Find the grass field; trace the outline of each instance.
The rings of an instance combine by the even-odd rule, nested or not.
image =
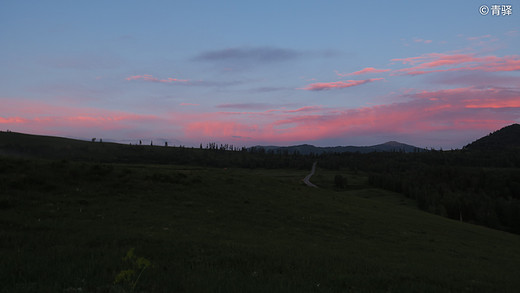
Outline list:
[[[0,161],[0,276],[1,292],[410,292],[516,292],[520,286],[520,236],[450,220],[419,211],[412,202],[398,194],[368,187],[363,174],[353,174],[349,170],[328,171],[318,168],[311,181],[323,188],[316,189],[304,186],[301,181],[309,170],[273,170],[154,165],[126,165],[18,159],[3,157]],[[144,270],[136,283],[140,270],[135,263],[121,259],[134,247],[136,256],[150,261],[152,265]],[[335,174],[345,175],[349,184],[344,190],[333,189]],[[132,269],[136,272],[125,281],[113,283],[120,272]]]

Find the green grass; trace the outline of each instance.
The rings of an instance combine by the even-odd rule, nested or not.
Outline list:
[[[515,292],[520,286],[520,236],[442,218],[418,210],[411,202],[400,195],[367,186],[365,174],[355,174],[349,170],[329,171],[319,169],[310,180],[322,188],[308,188],[300,181],[309,170],[273,170],[154,165],[126,165],[0,158],[0,292],[81,292],[123,292],[126,288],[114,283],[115,277],[129,266],[122,259],[130,248],[135,248],[135,255],[151,260],[152,266],[144,271],[134,292],[475,292]],[[335,173],[348,177],[349,186],[342,190],[333,189]]]

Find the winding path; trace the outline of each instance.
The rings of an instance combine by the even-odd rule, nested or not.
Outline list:
[[[314,162],[311,171],[311,173],[306,176],[303,180],[303,181],[306,185],[312,187],[317,188],[319,187],[309,181],[312,175],[314,175],[317,162]]]

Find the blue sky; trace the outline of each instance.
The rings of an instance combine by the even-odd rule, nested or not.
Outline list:
[[[464,1],[256,1],[3,1],[0,5],[0,128],[23,132],[81,138],[100,137],[114,141],[167,140],[172,144],[194,145],[212,141],[246,146],[260,144],[287,145],[305,143],[317,145],[367,145],[396,140],[424,147],[458,148],[489,132],[520,120],[520,3],[515,1],[505,3]],[[481,15],[478,7],[496,5],[511,5],[511,15]]]

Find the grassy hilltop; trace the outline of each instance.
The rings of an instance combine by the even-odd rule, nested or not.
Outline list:
[[[56,148],[67,149],[66,143],[78,143],[77,147],[87,147],[94,160],[79,159],[88,154],[77,152],[75,160],[59,158],[38,159],[39,152],[28,158],[23,152],[0,154],[0,274],[1,292],[382,292],[515,292],[520,286],[520,236],[435,216],[416,209],[414,201],[399,194],[368,186],[368,174],[345,168],[334,170],[318,168],[311,180],[322,188],[308,188],[300,182],[310,169],[214,167],[117,161],[113,157],[140,151],[145,159],[148,151],[173,155],[180,149],[147,147],[136,150],[126,146],[35,137]],[[334,188],[335,175],[346,177],[347,188]],[[23,143],[1,140],[0,145],[18,144],[28,150],[34,139]],[[132,248],[136,257],[122,259]],[[211,150],[190,150],[206,156]],[[245,154],[224,154],[238,160]],[[94,157],[104,153],[114,161]]]

